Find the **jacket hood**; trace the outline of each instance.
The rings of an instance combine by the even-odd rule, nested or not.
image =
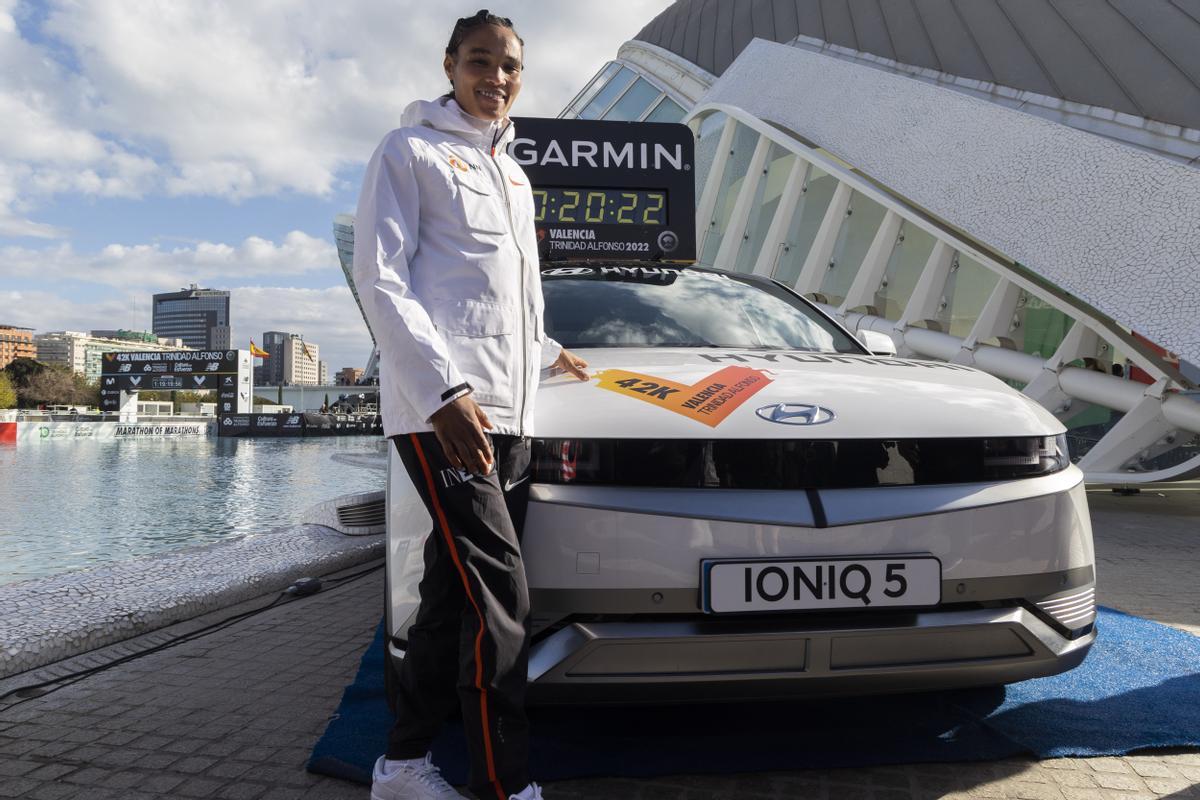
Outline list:
[[[489,150],[494,147],[498,151],[504,151],[515,136],[515,129],[509,117],[496,121],[483,120],[469,114],[451,97],[440,97],[432,101],[414,101],[404,110],[401,120],[402,127],[425,127],[457,136],[482,149]]]

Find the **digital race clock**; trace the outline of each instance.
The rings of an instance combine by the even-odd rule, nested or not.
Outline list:
[[[694,139],[691,130],[683,124],[617,122],[571,119],[516,118],[516,135],[507,153],[523,167],[532,187],[540,257],[543,261],[566,260],[640,261],[651,260],[688,263],[695,262]]]
[[[668,224],[666,191],[619,189],[583,189],[546,187],[534,188],[535,222],[550,224],[589,224],[663,226]]]

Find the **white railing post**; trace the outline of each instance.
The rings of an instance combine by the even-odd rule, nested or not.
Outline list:
[[[801,294],[816,292],[820,287],[840,230],[846,218],[846,213],[852,193],[851,187],[844,182],[839,181],[804,264],[794,285],[795,290]]]
[[[774,215],[753,270],[753,274],[768,277],[773,276],[779,257],[786,242],[787,234],[795,214],[811,169],[810,163],[797,156],[790,171]]]
[[[938,240],[928,257],[907,304],[895,326],[898,333],[914,323],[933,318],[936,314],[942,291],[946,283],[955,252],[948,243]]]
[[[1059,375],[1065,365],[1088,354],[1095,352],[1098,342],[1097,334],[1081,322],[1077,320],[1067,332],[1064,338],[1055,352],[1043,365],[1043,371],[1022,390],[1026,395],[1046,408],[1057,416],[1061,416],[1069,410],[1074,400],[1061,388]]]
[[[1175,430],[1164,417],[1162,411],[1162,392],[1168,382],[1165,378],[1148,387],[1142,400],[1126,413],[1078,462],[1078,466],[1086,472],[1105,473],[1119,472],[1121,468],[1144,451],[1149,451]]]
[[[974,353],[981,340],[996,337],[1002,337],[1010,331],[1022,288],[1002,277],[1001,277],[964,342],[957,356],[951,359],[952,363],[970,365],[974,363]]]
[[[728,162],[737,124],[733,117],[727,116],[720,136],[712,165],[707,176],[697,209],[696,227],[697,235],[697,255],[702,257],[709,232],[714,224],[714,213],[725,168]]]
[[[860,266],[841,306],[840,311],[841,315],[858,307],[871,304],[878,289],[897,241],[897,237],[902,220],[895,212],[888,210],[885,215]]]
[[[768,137],[760,135],[754,150],[719,248],[713,264],[721,268],[733,269],[741,246],[747,238],[746,229],[759,182],[763,179],[764,168],[772,143]]]

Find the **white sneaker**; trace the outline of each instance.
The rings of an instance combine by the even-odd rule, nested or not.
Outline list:
[[[372,779],[371,800],[460,800],[463,796],[443,779],[438,768],[433,765],[431,755],[427,754],[424,760],[415,760],[384,773],[385,757],[381,756],[375,763]]]
[[[543,800],[540,788],[536,783],[530,783],[526,788],[516,795],[511,795],[509,800]]]

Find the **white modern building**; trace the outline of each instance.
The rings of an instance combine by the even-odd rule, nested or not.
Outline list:
[[[152,333],[113,331],[93,331],[89,333],[70,331],[59,331],[36,335],[34,339],[37,350],[37,360],[47,364],[55,364],[65,366],[73,372],[83,375],[90,381],[99,379],[102,370],[103,352],[192,351],[178,338],[155,337]]]
[[[626,120],[683,119],[697,135],[698,250],[701,264],[770,276],[818,302],[852,328],[886,332],[904,355],[969,364],[1010,381],[1056,414],[1070,428],[1073,451],[1092,481],[1157,481],[1200,473],[1200,312],[1200,47],[1200,12],[1169,0],[1119,0],[1096,4],[960,0],[860,3],[843,0],[678,0],[646,25],[578,95],[561,116]]]
[[[288,334],[288,337],[279,344],[283,364],[282,375],[282,385],[314,385],[323,384],[320,372],[319,346],[312,342],[306,342],[299,334]]]
[[[1110,0],[1104,3],[1066,3],[1047,0],[919,0],[873,3],[844,0],[677,0],[618,50],[559,116],[606,120],[686,122],[696,135],[697,243],[700,263],[772,278],[815,300],[853,330],[874,330],[891,336],[901,355],[967,364],[1004,378],[1049,409],[1068,427],[1073,455],[1093,482],[1146,482],[1200,475],[1200,175],[1200,9],[1172,0]],[[353,220],[341,214],[334,227],[344,268],[349,264]]]

